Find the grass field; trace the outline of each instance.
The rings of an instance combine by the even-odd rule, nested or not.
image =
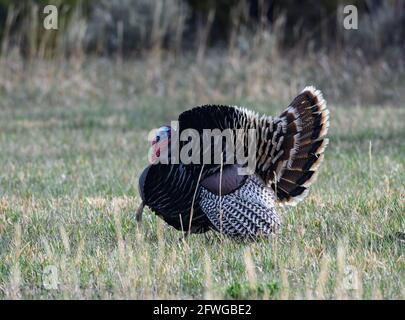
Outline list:
[[[253,92],[245,99],[242,94],[227,94],[227,86],[211,91],[213,95],[186,90],[188,78],[174,75],[178,87],[166,88],[160,93],[160,83],[154,74],[146,74],[156,91],[143,90],[141,76],[138,83],[127,67],[121,69],[122,74],[116,82],[108,79],[119,77],[108,68],[98,74],[82,75],[71,70],[68,76],[55,65],[22,72],[19,65],[9,64],[1,69],[0,126],[0,298],[97,298],[262,298],[267,299],[326,298],[405,299],[405,243],[397,234],[405,231],[405,126],[405,108],[386,105],[355,106],[326,98],[331,112],[330,140],[320,174],[307,199],[294,208],[279,208],[284,224],[282,234],[273,240],[249,244],[238,244],[211,234],[207,236],[194,235],[182,241],[180,233],[166,226],[146,209],[142,226],[136,223],[134,215],[140,200],[137,189],[137,178],[147,161],[148,143],[146,139],[149,130],[174,120],[180,112],[196,104],[209,103],[239,104],[272,115],[280,113],[302,84],[296,83],[274,99]],[[312,83],[324,91],[327,83]],[[13,68],[18,69],[16,73],[4,72]],[[199,88],[205,88],[206,82],[201,82]]]

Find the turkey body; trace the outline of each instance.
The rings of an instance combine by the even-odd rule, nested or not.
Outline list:
[[[160,217],[177,230],[192,233],[202,233],[210,230],[213,226],[208,218],[199,205],[198,199],[200,199],[201,193],[201,187],[198,183],[198,177],[194,176],[183,164],[156,164],[148,167],[144,170],[144,177],[141,176],[140,187],[143,200],[146,205]]]
[[[179,117],[179,134],[188,129],[194,129],[202,138],[206,129],[235,132],[234,139],[242,148],[244,153],[255,152],[254,172],[249,175],[240,175],[238,169],[246,167],[247,163],[229,164],[224,161],[229,152],[223,145],[223,158],[220,164],[204,163],[204,152],[201,152],[199,164],[163,164],[159,163],[148,166],[144,171],[140,179],[140,192],[144,204],[173,227],[184,232],[201,233],[212,229],[234,238],[251,238],[266,237],[277,232],[282,222],[276,211],[276,204],[296,204],[307,195],[309,187],[315,179],[317,170],[323,159],[323,153],[328,142],[325,138],[329,125],[329,113],[321,93],[313,87],[307,87],[297,96],[280,116],[275,118],[250,111],[240,107],[210,105],[197,107],[182,113]],[[255,132],[255,148],[251,150],[247,138],[249,132]],[[239,141],[236,132],[246,133]]]

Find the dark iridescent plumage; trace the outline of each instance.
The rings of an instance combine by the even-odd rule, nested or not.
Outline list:
[[[197,130],[202,138],[204,129],[241,129],[246,132],[250,129],[256,129],[257,144],[255,173],[251,176],[242,178],[234,176],[236,167],[229,165],[222,166],[218,164],[206,164],[202,165],[190,164],[169,165],[159,164],[148,167],[148,171],[140,181],[140,186],[143,202],[168,223],[179,230],[194,232],[203,232],[213,229],[235,238],[267,236],[276,231],[281,222],[275,210],[275,203],[293,204],[303,199],[307,194],[309,185],[314,181],[316,171],[323,158],[322,154],[327,143],[326,135],[329,124],[329,113],[320,92],[312,87],[306,87],[278,118],[265,117],[243,108],[226,106],[206,106],[196,107],[179,115],[179,132],[189,128]],[[243,140],[242,146],[247,150],[247,140]],[[221,187],[216,187],[217,182]]]

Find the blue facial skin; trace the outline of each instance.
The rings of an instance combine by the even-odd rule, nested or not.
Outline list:
[[[161,126],[157,131],[155,139],[153,144],[165,139],[170,138],[171,132],[171,128],[168,126]]]
[[[159,147],[158,145],[166,140],[170,140],[171,134],[171,128],[168,126],[163,126],[158,129],[157,129],[155,137],[151,144],[156,147],[156,153],[158,149],[159,149]]]

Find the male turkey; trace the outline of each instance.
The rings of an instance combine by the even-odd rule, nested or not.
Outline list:
[[[181,161],[174,163],[170,148],[173,129],[167,126],[159,129],[153,142],[153,156],[157,159],[164,148],[169,148],[167,164],[161,163],[152,164],[145,169],[139,180],[139,186],[142,203],[137,215],[140,220],[144,204],[169,224],[178,230],[191,233],[201,233],[212,229],[234,238],[251,238],[266,237],[276,232],[282,222],[275,209],[276,204],[295,204],[307,195],[309,186],[314,182],[319,165],[323,159],[323,153],[328,142],[325,138],[329,125],[329,112],[320,91],[312,87],[306,87],[279,117],[260,116],[256,113],[239,107],[209,105],[196,107],[179,115],[177,131],[180,134],[191,128],[202,138],[207,129],[223,131],[228,129],[235,133],[241,131],[247,133],[239,140],[245,153],[250,151],[246,137],[248,132],[255,130],[256,145],[253,151],[256,160],[253,173],[249,175],[240,175],[239,169],[246,167],[247,163],[226,163],[230,151],[222,147],[221,163],[204,163],[206,153],[205,146],[201,145],[200,162],[192,163]],[[186,141],[180,141],[180,148],[185,145]]]

